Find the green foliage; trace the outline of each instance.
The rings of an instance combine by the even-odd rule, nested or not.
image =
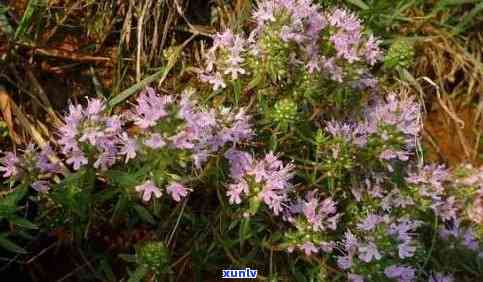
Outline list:
[[[47,0],[29,0],[27,7],[25,11],[15,32],[14,39],[23,39],[27,34],[29,29],[36,20],[36,18],[40,16],[42,12],[47,6]]]
[[[384,59],[384,67],[389,70],[403,68],[407,69],[412,65],[415,53],[415,51],[412,43],[407,40],[403,39],[396,39],[391,45]]]

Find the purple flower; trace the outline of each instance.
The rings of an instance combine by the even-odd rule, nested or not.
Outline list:
[[[346,252],[351,253],[355,252],[356,249],[357,251],[359,244],[358,239],[352,234],[350,230],[349,230],[345,232],[344,236],[343,245]]]
[[[231,173],[235,182],[229,186],[227,194],[230,198],[230,203],[241,203],[241,195],[249,193],[249,188],[245,178],[251,177],[258,187],[254,195],[249,195],[261,200],[272,209],[276,216],[283,211],[285,204],[288,199],[287,193],[291,185],[289,182],[293,175],[293,165],[290,164],[285,166],[273,153],[268,153],[264,159],[255,161],[247,154],[232,150],[226,156],[229,160],[232,166]]]
[[[161,190],[157,187],[150,181],[146,181],[145,183],[137,186],[135,188],[136,191],[143,194],[142,199],[146,202],[150,201],[150,200],[153,194],[155,198],[159,198],[163,195],[162,194]]]
[[[224,74],[231,74],[233,80],[237,79],[239,74],[244,74],[247,72],[239,65],[245,60],[241,57],[241,53],[245,51],[245,47],[246,43],[245,39],[238,35],[233,37],[231,46],[226,46],[228,53],[228,58],[225,60],[228,65],[224,71]]]
[[[64,120],[65,120],[67,125],[77,126],[78,124],[84,116],[83,109],[82,105],[77,105],[69,104],[69,113],[65,116]]]
[[[195,136],[193,132],[189,129],[186,129],[182,131],[171,137],[169,137],[169,140],[173,142],[173,146],[178,149],[192,149],[194,148],[194,144],[192,143]]]
[[[414,101],[414,97],[403,96],[398,98],[396,94],[392,93],[387,96],[387,101],[379,101],[367,109],[366,116],[366,130],[368,134],[379,134],[383,139],[387,139],[387,133],[382,130],[385,126],[392,126],[405,136],[405,145],[408,149],[416,146],[415,141],[418,137],[422,127],[420,121],[420,108],[418,103]]]
[[[444,192],[444,183],[448,180],[449,176],[449,172],[444,165],[438,165],[432,164],[425,166],[415,173],[410,173],[406,180],[408,183],[418,185],[420,189],[419,192],[422,196],[428,196],[435,199],[439,199]]]
[[[312,73],[316,71],[320,71],[320,65],[319,60],[315,59],[311,59],[308,63],[307,66],[307,70],[308,68],[309,73]]]
[[[334,56],[333,58],[325,59],[327,58],[322,58],[322,62],[323,62],[322,66],[323,70],[329,73],[332,80],[340,82],[344,81],[343,80],[344,73],[342,68],[336,64]]]
[[[364,280],[362,276],[360,275],[355,274],[351,273],[349,274],[348,275],[348,280],[351,282],[364,282]]]
[[[251,167],[253,163],[253,158],[249,153],[237,150],[233,148],[229,148],[224,155],[226,159],[228,159],[230,166],[230,177],[235,180],[240,180],[246,173]]]
[[[382,55],[382,51],[380,50],[379,45],[382,42],[376,38],[371,34],[368,39],[365,46],[364,52],[364,56],[366,60],[370,65],[374,65],[377,61],[381,59]]]
[[[160,134],[155,133],[150,135],[150,137],[144,141],[144,144],[153,149],[158,149],[164,147],[166,144]]]
[[[16,154],[12,152],[6,152],[2,158],[0,160],[0,171],[4,172],[3,177],[6,178],[17,175],[19,171],[18,165],[20,161]]]
[[[214,44],[213,44],[215,49],[219,47],[227,47],[233,44],[234,38],[235,37],[233,33],[229,28],[222,33],[217,33],[214,37]]]
[[[74,170],[79,170],[80,168],[81,167],[88,164],[88,159],[85,157],[83,152],[79,150],[76,150],[71,152],[70,156],[66,161],[67,164],[72,164]]]
[[[226,84],[223,79],[222,75],[218,72],[217,72],[213,74],[204,74],[200,75],[200,80],[204,82],[207,82],[211,84],[214,91],[218,91],[220,89],[226,88],[227,85]]]
[[[398,249],[399,257],[402,259],[409,258],[413,256],[417,248],[411,245],[411,241],[407,240],[400,244],[399,243]]]
[[[445,199],[437,199],[439,198],[434,199],[433,203],[431,206],[435,214],[442,218],[445,221],[449,221],[458,219],[457,218],[459,209],[458,204],[455,197],[451,196]]]
[[[135,139],[128,137],[127,133],[125,132],[124,131],[120,137],[120,141],[122,145],[121,149],[119,153],[121,155],[125,155],[126,157],[125,163],[126,162],[127,163],[130,159],[134,159],[136,156],[137,145],[137,141]]]
[[[316,198],[314,193],[309,193],[306,201],[303,202],[303,207],[302,211],[311,227],[315,231],[323,231],[327,229],[327,228],[335,230],[338,217],[335,213],[336,213],[336,203],[330,198],[325,199],[321,202]],[[333,219],[333,222],[330,220]]]
[[[40,180],[33,182],[31,185],[33,189],[40,193],[46,193],[50,190],[49,183],[48,181],[44,180]]]
[[[415,271],[413,268],[409,267],[396,265],[391,265],[393,266],[386,267],[384,271],[385,275],[389,278],[395,279],[398,281],[403,282],[407,282],[414,281],[415,277]]]
[[[188,189],[186,188],[182,185],[176,182],[172,182],[166,189],[167,193],[171,195],[172,199],[177,202],[179,202],[181,199],[182,198],[186,197],[188,193]]]
[[[337,57],[346,59],[350,63],[360,60],[360,59],[357,53],[357,45],[361,38],[361,34],[356,32],[356,33],[349,32],[343,31],[339,31],[330,37],[330,41],[333,43],[337,53]]]
[[[68,154],[72,151],[76,151],[80,150],[79,147],[76,137],[78,135],[78,131],[77,126],[74,126],[74,124],[69,124],[69,123],[59,128],[60,138],[58,142],[59,144],[62,148],[62,153],[64,154]]]
[[[421,223],[422,222],[405,219],[401,219],[398,223],[392,223],[390,226],[389,230],[389,234],[393,236],[397,236],[399,240],[403,241],[407,241],[411,240],[411,235],[412,235],[411,231],[415,231],[420,225]]]
[[[229,198],[229,203],[232,204],[240,204],[241,202],[241,196],[244,194],[248,194],[249,190],[248,184],[247,184],[245,180],[242,179],[240,182],[234,184],[230,184],[228,188],[227,195]]]
[[[341,28],[345,31],[354,32],[359,32],[362,28],[360,20],[358,19],[356,15],[344,9],[337,8],[330,13],[328,17],[328,21],[330,25]]]
[[[370,214],[357,225],[358,229],[365,231],[370,231],[375,228],[378,224],[382,222],[383,220],[380,216],[372,214]]]
[[[478,169],[473,168],[470,164],[464,167],[470,172],[468,172],[468,176],[464,177],[461,181],[462,184],[468,186],[476,186],[480,188],[480,190],[479,194],[483,197],[483,165]]]
[[[453,282],[454,280],[453,276],[451,275],[444,275],[446,274],[436,272],[431,275],[428,282]]]
[[[342,269],[346,270],[352,267],[353,262],[352,261],[352,256],[348,255],[344,256],[341,256],[337,257],[337,265]]]
[[[105,124],[106,122],[106,132],[108,132],[112,134],[117,134],[121,132],[123,123],[120,117],[116,115],[114,115],[112,116],[107,118]]]
[[[89,143],[90,144],[95,146],[97,143],[97,139],[100,138],[104,137],[104,133],[99,126],[91,126],[83,129],[81,137],[79,139],[80,142],[83,142],[88,141]]]
[[[328,121],[325,130],[329,133],[334,137],[340,138],[347,141],[351,141],[354,130],[354,126],[350,124],[346,123],[342,123],[334,120],[330,121]]]
[[[200,150],[202,151],[197,152],[192,155],[193,162],[195,166],[197,169],[201,169],[202,165],[206,162],[209,156],[209,155],[208,151],[204,150]]]
[[[330,241],[328,242],[323,242],[320,244],[320,248],[323,252],[327,253],[331,253],[334,249],[336,244],[334,243],[336,242]]]
[[[359,245],[359,258],[363,261],[367,263],[371,262],[373,259],[378,260],[382,258],[382,257],[378,250],[376,245],[372,242],[368,242],[370,243],[363,245]]]
[[[273,22],[276,20],[274,16],[274,10],[275,10],[277,6],[276,7],[275,1],[259,1],[257,6],[258,6],[256,10],[252,13],[252,16],[256,21],[260,29],[264,24],[266,23],[264,22]]]
[[[408,154],[407,152],[399,150],[387,149],[383,151],[382,151],[379,156],[378,156],[380,160],[389,160],[398,159],[402,161],[406,161],[409,159]]]
[[[471,220],[478,224],[483,225],[483,195],[482,193],[483,189],[483,185],[481,189],[480,187],[480,191],[479,195],[477,195],[472,204],[472,206],[468,212],[468,216],[469,216]]]
[[[168,115],[166,110],[166,106],[172,103],[172,98],[168,96],[161,96],[157,94],[153,88],[148,87],[138,96],[136,105],[133,113],[134,115],[134,121],[136,125],[143,129],[145,129],[154,126],[158,121],[160,119]]]
[[[300,249],[304,251],[305,255],[309,256],[313,253],[318,253],[318,248],[313,245],[313,244],[309,242],[306,242],[300,246]]]
[[[41,173],[54,173],[58,172],[60,168],[59,165],[55,164],[56,163],[51,162],[49,158],[54,155],[54,153],[52,149],[49,145],[45,145],[42,149],[40,153],[38,154],[36,166],[39,169]]]
[[[479,242],[479,241],[475,235],[475,234],[471,228],[469,228],[464,232],[463,237],[463,243],[467,248],[471,250],[476,251],[478,250]]]
[[[104,171],[106,170],[113,165],[116,161],[116,157],[118,153],[118,151],[115,145],[106,142],[106,143],[102,145],[102,149],[95,162],[93,166],[96,168],[102,168],[100,169]]]
[[[101,113],[104,109],[105,107],[104,102],[100,99],[88,99],[88,104],[85,111],[85,115],[88,117],[96,116]]]
[[[245,109],[241,108],[234,116],[228,115],[227,119],[231,126],[222,129],[219,134],[221,139],[224,143],[229,142],[237,143],[243,140],[247,140],[251,138],[254,134],[249,121],[250,117],[246,114]]]

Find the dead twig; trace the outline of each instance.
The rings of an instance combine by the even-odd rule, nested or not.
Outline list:
[[[422,79],[429,83],[429,84],[435,88],[437,96],[437,101],[446,114],[451,118],[456,125],[455,126],[460,143],[461,144],[465,155],[468,159],[471,158],[471,154],[468,148],[468,146],[464,137],[462,130],[465,126],[464,120],[462,120],[455,114],[453,105],[449,99],[446,99],[448,104],[447,106],[441,97],[440,90],[439,86],[427,77],[422,77]]]
[[[56,241],[49,246],[45,248],[37,254],[25,262],[25,264],[30,264],[54,247],[60,242],[58,241]]]
[[[43,88],[31,70],[27,70],[26,73],[33,86],[37,89],[37,91],[39,98],[43,103],[44,104],[44,108],[52,119],[54,123],[55,126],[59,126],[63,125],[63,123],[54,110]]]
[[[54,49],[35,48],[33,52],[39,55],[40,55],[52,57],[74,61],[85,62],[112,62],[111,58],[96,56],[84,55],[80,55],[76,53],[62,50]]]
[[[14,129],[13,119],[12,118],[11,105],[12,101],[10,97],[2,85],[0,85],[0,111],[7,126],[9,130],[10,137],[15,144],[19,144],[21,143],[20,139]]]
[[[141,70],[141,60],[143,44],[143,40],[144,36],[143,31],[143,27],[145,19],[147,9],[151,6],[152,2],[152,0],[147,0],[144,5],[142,9],[141,14],[138,20],[137,29],[137,53],[136,58],[136,82],[140,83],[142,75]]]
[[[59,21],[56,24],[46,35],[43,41],[44,42],[48,42],[52,36],[56,33],[59,27],[65,23],[65,22],[70,16],[74,11],[80,8],[83,2],[84,1],[77,1],[73,4],[67,9],[65,14],[63,18]]]

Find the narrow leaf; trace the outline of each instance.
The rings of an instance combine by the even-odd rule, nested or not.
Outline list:
[[[143,220],[148,222],[149,223],[154,225],[156,223],[155,220],[148,210],[140,205],[137,204],[133,206],[133,207],[137,213]]]
[[[27,254],[28,252],[23,248],[19,246],[10,240],[6,237],[2,235],[0,235],[0,247],[5,249],[11,252],[21,254]]]
[[[38,229],[38,226],[34,224],[28,220],[21,217],[15,216],[9,219],[9,221],[13,224],[17,226],[22,227],[28,229]]]
[[[356,6],[363,10],[368,10],[370,7],[361,0],[347,0],[347,2]]]
[[[130,276],[128,282],[140,282],[148,272],[147,268],[144,266],[138,266],[134,272],[135,273],[130,273]]]

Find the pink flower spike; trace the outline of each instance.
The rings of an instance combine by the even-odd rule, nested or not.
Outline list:
[[[155,198],[159,198],[163,195],[162,194],[161,190],[152,183],[152,181],[147,181],[143,184],[139,185],[135,187],[135,190],[138,192],[143,193],[142,199],[146,202],[150,201],[151,198],[154,193],[154,195]]]

